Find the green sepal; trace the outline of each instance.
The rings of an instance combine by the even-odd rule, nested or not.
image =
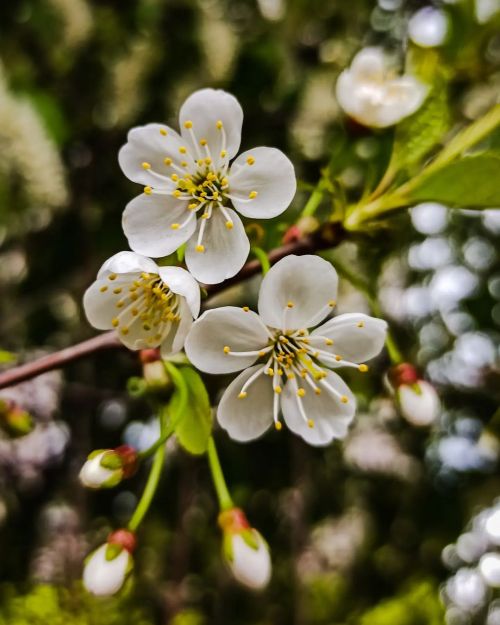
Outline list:
[[[134,398],[138,398],[143,397],[147,393],[148,389],[148,385],[144,378],[136,376],[131,376],[127,381],[127,391],[130,396]]]
[[[414,393],[418,395],[422,395],[423,393],[422,389],[419,383],[417,382],[413,383],[415,384],[410,385],[410,386]]]
[[[247,545],[254,550],[258,550],[259,546],[259,541],[258,539],[259,535],[255,529],[251,528],[238,533]]]
[[[109,451],[110,450],[104,449],[96,449],[98,450],[93,450],[87,457],[88,460],[92,460],[93,459],[99,455]]]
[[[117,471],[114,473],[106,480],[101,484],[100,488],[112,488],[116,486],[122,481],[123,477],[123,473],[121,471]]]
[[[233,534],[224,533],[222,543],[222,554],[225,559],[231,564],[234,560],[234,554],[232,538]]]
[[[123,550],[124,549],[121,545],[114,543],[108,543],[106,546],[105,558],[107,561],[111,561],[118,557]]]
[[[117,470],[123,468],[123,463],[122,459],[115,451],[109,451],[105,453],[100,462],[100,465],[104,468],[111,470]]]
[[[177,249],[177,258],[180,263],[181,263],[184,261],[186,246],[188,244],[184,243]]]

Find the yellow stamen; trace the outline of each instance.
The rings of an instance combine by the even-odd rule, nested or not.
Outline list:
[[[229,354],[231,350],[230,351],[230,347],[226,345],[225,347],[224,345],[223,351],[225,354]]]
[[[167,136],[168,133],[166,129],[161,128],[160,131],[159,131],[161,135],[166,136]]]
[[[113,318],[111,322],[113,327],[118,327],[119,323],[119,319],[117,318]]]
[[[223,128],[223,122],[220,120],[219,119],[216,123],[217,130],[218,128],[219,130]]]
[[[357,327],[359,328],[363,328],[365,324],[363,323],[365,322],[361,321],[357,323]]]
[[[109,280],[113,281],[117,278],[117,274],[111,273],[108,277]]]
[[[225,158],[227,154],[227,151],[226,150],[222,150],[220,153],[220,157],[223,158]]]
[[[197,245],[195,249],[195,251],[199,252],[201,253],[205,251],[205,247],[202,245]]]
[[[345,404],[348,403],[349,400],[347,396],[343,395],[340,399],[341,402]]]
[[[309,419],[307,423],[309,428],[313,429],[315,424],[314,421],[315,420]]]
[[[226,221],[225,225],[228,230],[229,230],[233,229],[234,225],[232,221]]]
[[[167,166],[171,166],[173,161],[172,160],[171,158],[167,157],[165,158],[164,159],[164,164]]]
[[[328,302],[328,306],[330,307],[334,307],[336,306],[336,302],[335,300],[331,300]]]
[[[243,399],[247,397],[247,392],[243,391],[239,393],[238,397],[239,399]]]
[[[249,199],[254,199],[256,198],[258,194],[257,191],[251,191],[249,194]]]
[[[184,122],[184,127],[187,129],[189,129],[193,127],[193,125],[192,121],[188,120]]]
[[[242,309],[244,312],[248,312],[250,310],[248,306],[243,306]]]
[[[180,148],[179,146],[179,152],[182,154],[186,154],[187,152],[187,151],[186,147],[181,146]]]
[[[282,423],[280,421],[276,421],[275,424],[275,428],[277,431],[281,431],[282,429]]]
[[[144,193],[147,195],[151,195],[152,193],[152,188],[150,186],[146,186],[145,188],[144,186]]]
[[[361,364],[358,366],[358,370],[363,373],[368,371],[369,368],[368,367],[366,364]]]
[[[100,288],[100,292],[104,293],[105,292],[107,291],[108,287],[105,285]]]
[[[118,287],[113,290],[114,295],[115,294],[120,294],[122,292],[122,288]]]
[[[180,225],[179,223],[174,223],[172,224],[171,225],[171,229],[175,230],[179,229]]]
[[[306,392],[304,388],[299,388],[297,391],[297,395],[300,397],[304,397],[306,393]]]
[[[143,162],[142,165],[142,166],[145,170],[149,170],[151,168],[151,164],[147,162]]]
[[[289,308],[293,308],[294,307],[294,303],[291,301],[290,300],[287,304],[288,309]]]
[[[251,166],[252,165],[255,163],[255,158],[251,156],[249,156],[246,160],[247,164]]]
[[[281,394],[282,390],[283,389],[279,386],[275,386],[277,387],[274,387],[274,392],[277,394]]]

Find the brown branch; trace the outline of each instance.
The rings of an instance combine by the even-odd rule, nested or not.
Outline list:
[[[115,331],[110,331],[35,360],[12,368],[0,373],[0,389],[25,381],[51,370],[60,368],[70,363],[100,351],[124,347],[116,335]],[[343,231],[339,225],[326,224],[323,228],[312,235],[306,236],[294,242],[284,245],[269,252],[269,259],[272,265],[289,254],[304,255],[336,246],[343,240]],[[209,297],[229,287],[253,276],[261,271],[261,263],[257,260],[251,260],[246,263],[237,275],[220,284],[209,285],[205,287]]]

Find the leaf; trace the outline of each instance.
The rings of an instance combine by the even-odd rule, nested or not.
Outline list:
[[[423,177],[420,183],[410,191],[407,197],[410,201],[437,201],[448,205],[469,208],[477,208],[500,207],[500,157],[487,153],[477,155],[468,156],[444,166]]]
[[[198,455],[206,453],[212,429],[212,416],[209,398],[204,384],[200,376],[190,367],[175,368],[178,374],[173,378],[176,389],[170,402],[170,409],[173,419],[173,423],[178,440],[185,450],[192,454]],[[168,371],[170,372],[173,366],[169,363]]]

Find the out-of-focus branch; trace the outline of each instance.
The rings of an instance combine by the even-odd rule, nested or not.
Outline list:
[[[61,368],[70,363],[100,351],[119,348],[123,347],[113,330],[30,362],[12,368],[0,373],[0,389],[25,381],[51,370]],[[271,265],[290,254],[303,255],[334,247],[344,239],[344,233],[342,227],[338,224],[325,224],[321,229],[311,235],[306,236],[270,251],[268,256]],[[261,262],[256,259],[246,263],[237,275],[220,284],[208,285],[205,288],[210,297],[223,290],[255,275],[261,271]]]

